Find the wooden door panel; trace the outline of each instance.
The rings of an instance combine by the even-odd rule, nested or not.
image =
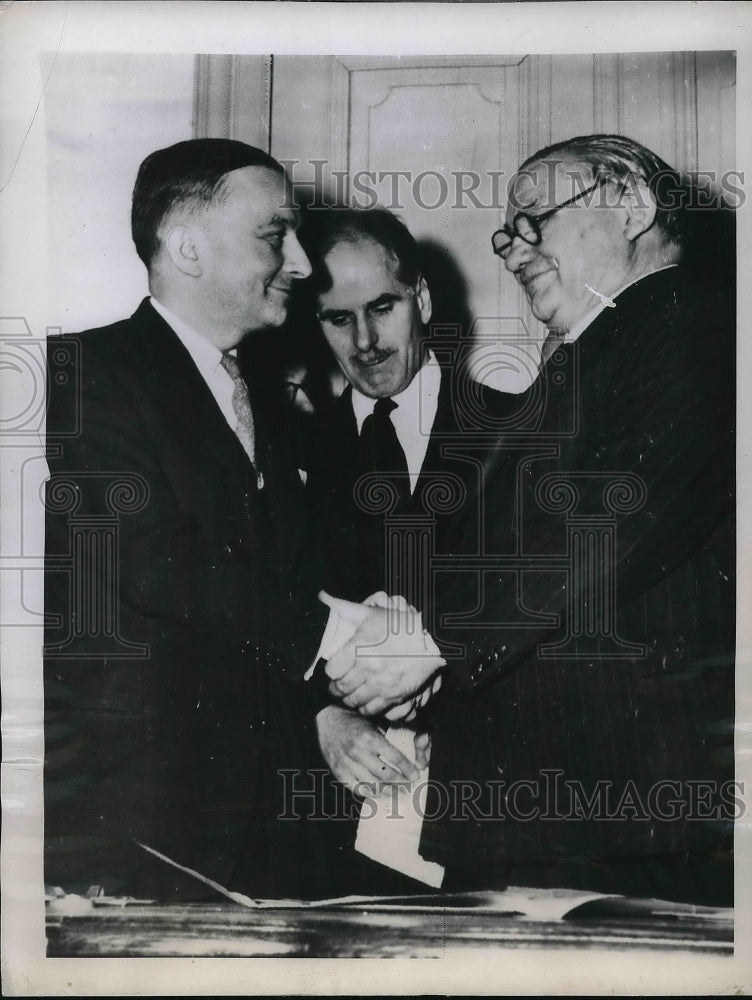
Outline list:
[[[444,297],[444,320],[461,324],[467,336],[472,325],[478,344],[478,377],[498,388],[520,392],[537,373],[538,345],[546,333],[529,312],[523,294],[490,249],[490,235],[502,222],[507,182],[521,161],[548,143],[591,132],[621,132],[651,147],[680,170],[734,170],[734,112],[735,70],[733,53],[647,52],[566,55],[402,57],[283,56],[274,58],[270,132],[271,152],[280,159],[297,161],[293,178],[307,183],[309,197],[334,200],[337,192],[352,203],[391,206],[434,256],[442,257],[459,290],[454,300],[442,283],[436,290]]]
[[[475,336],[482,341],[483,379],[514,390],[527,383],[531,375],[528,357],[516,361],[517,348],[504,350],[502,363],[494,365],[495,345],[501,337],[522,337],[521,314],[530,326],[526,306],[521,311],[518,287],[491,251],[490,235],[503,221],[507,183],[519,163],[518,137],[520,130],[519,58],[488,65],[469,65],[371,68],[351,71],[349,172],[351,201],[365,206],[373,200],[397,212],[418,240],[429,245],[432,252],[447,255],[459,273],[471,316],[475,318]],[[465,303],[458,301],[454,315],[441,316],[442,320],[465,325]]]

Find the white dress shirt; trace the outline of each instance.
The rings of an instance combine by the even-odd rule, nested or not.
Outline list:
[[[150,301],[154,308],[173,330],[189,353],[202,377],[210,390],[229,426],[237,434],[237,418],[232,403],[234,384],[232,378],[222,365],[223,353],[205,337],[192,328],[152,296]],[[236,355],[236,350],[228,352]]]
[[[431,432],[437,411],[442,372],[433,352],[429,350],[427,360],[408,386],[401,392],[391,397],[397,406],[389,415],[406,459],[410,481],[410,491],[414,492],[426,454]],[[373,413],[376,400],[366,396],[353,386],[352,393],[352,404],[359,435],[366,418]]]

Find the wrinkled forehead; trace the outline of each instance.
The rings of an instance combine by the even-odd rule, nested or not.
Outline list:
[[[566,201],[593,183],[593,171],[592,167],[566,155],[559,154],[550,158],[534,161],[519,170],[512,178],[508,187],[507,216],[508,220],[521,211],[527,211],[537,215]]]

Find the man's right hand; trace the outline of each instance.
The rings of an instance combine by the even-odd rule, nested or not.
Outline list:
[[[374,723],[355,712],[337,705],[329,705],[316,716],[319,745],[323,756],[335,778],[362,797],[365,790],[362,786],[367,784],[386,795],[390,794],[389,783],[416,780],[420,771],[383,736]]]
[[[431,636],[422,626],[420,613],[400,599],[405,607],[373,607],[361,621],[350,639],[327,659],[325,670],[331,680],[330,693],[342,699],[345,705],[367,716],[379,716],[421,693],[446,663]]]

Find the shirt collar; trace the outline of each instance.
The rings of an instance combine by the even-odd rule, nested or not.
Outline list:
[[[599,300],[598,304],[570,329],[562,338],[562,342],[569,343],[575,342],[603,311],[611,306],[606,302]],[[676,262],[656,268],[625,284],[609,297],[612,302],[627,289],[649,275],[671,268],[677,267]]]
[[[391,397],[398,407],[395,420],[401,412],[411,414],[423,412],[420,403],[429,400],[438,400],[441,378],[441,368],[433,352],[429,349],[426,360],[413,379],[405,389]],[[364,421],[373,411],[377,400],[366,396],[353,385],[352,390],[352,405],[357,425],[358,434],[360,434]]]
[[[152,296],[150,300],[154,309],[168,324],[173,330],[189,353],[200,372],[205,376],[211,376],[221,364],[223,354],[214,344]],[[235,350],[228,353],[236,354]]]

